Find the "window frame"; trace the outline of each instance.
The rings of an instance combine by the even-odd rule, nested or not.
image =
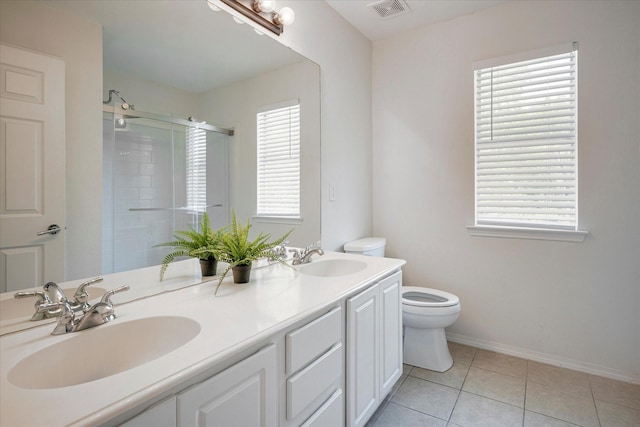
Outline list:
[[[479,133],[478,122],[482,121],[478,107],[478,100],[477,73],[490,71],[495,67],[512,66],[523,61],[542,60],[558,55],[577,51],[577,41],[561,45],[473,63],[474,89],[474,225],[466,227],[470,234],[476,236],[555,240],[578,242],[584,241],[588,232],[578,230],[578,135],[577,68],[577,62],[575,66],[575,100],[573,104],[575,133],[573,146],[574,162],[573,170],[575,174],[573,184],[575,193],[574,212],[574,224],[568,225],[561,225],[550,223],[534,222],[533,218],[527,219],[520,223],[514,219],[506,219],[507,208],[503,211],[504,218],[496,220],[486,216],[479,221],[478,184]],[[493,129],[493,116],[491,117],[489,126]],[[493,143],[493,133],[491,133],[490,143]],[[493,113],[493,104],[489,110]],[[483,143],[488,142],[483,137]],[[489,99],[493,100],[493,94]],[[533,142],[533,138],[528,140]]]
[[[301,104],[298,98],[258,108],[256,115],[256,199],[255,212],[253,219],[257,222],[300,224],[302,221],[302,199],[301,201],[302,177],[301,171],[302,163],[302,150],[301,139],[302,117]],[[297,189],[292,192],[289,196],[296,197],[297,212],[285,211],[280,212],[261,210],[261,188],[261,173],[264,169],[264,165],[261,162],[261,143],[263,143],[261,123],[261,115],[287,109],[288,111],[294,110],[294,117],[297,116],[297,120],[289,123],[289,144],[295,154],[294,157],[297,161]]]

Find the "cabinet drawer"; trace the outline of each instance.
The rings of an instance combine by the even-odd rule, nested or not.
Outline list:
[[[301,427],[315,427],[340,426],[344,424],[343,403],[343,394],[342,389],[338,389],[328,399]]]
[[[290,375],[294,373],[305,366],[335,344],[341,341],[342,321],[342,315],[341,306],[336,308],[302,327],[286,335],[286,374]]]
[[[287,380],[287,419],[293,419],[324,391],[328,389],[334,382],[338,378],[342,375],[342,370],[343,354],[342,350],[343,346],[339,343],[304,369]]]

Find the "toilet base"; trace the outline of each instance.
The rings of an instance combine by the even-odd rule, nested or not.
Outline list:
[[[451,368],[453,364],[453,359],[449,351],[444,328],[426,329],[405,326],[404,331],[403,359],[404,363],[410,365],[438,372],[444,372]]]

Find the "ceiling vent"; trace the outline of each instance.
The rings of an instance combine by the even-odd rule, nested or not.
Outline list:
[[[397,16],[403,14],[407,13],[411,10],[405,0],[380,0],[374,2],[367,5],[368,8],[378,14],[381,18],[385,19]]]

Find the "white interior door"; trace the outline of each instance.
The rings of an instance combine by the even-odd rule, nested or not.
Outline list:
[[[44,285],[45,281],[64,281],[65,155],[65,65],[61,59],[37,53],[6,44],[0,44],[0,292]],[[37,234],[57,224],[62,230],[54,234]]]

